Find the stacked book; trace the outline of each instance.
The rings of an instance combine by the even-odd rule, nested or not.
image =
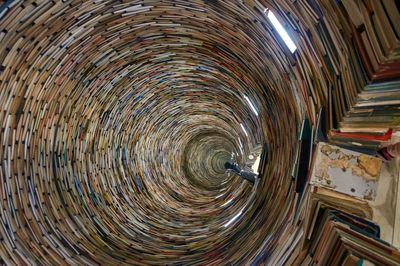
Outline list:
[[[287,262],[320,265],[363,265],[369,262],[376,265],[397,265],[400,261],[400,251],[381,239],[381,227],[373,221],[373,209],[371,204],[377,197],[377,190],[382,166],[382,162],[379,158],[320,142],[313,147],[313,155],[314,160],[308,173],[308,192],[301,203],[301,207],[303,215],[298,231],[303,233],[302,239],[296,243],[297,247],[296,252],[292,253]]]
[[[288,22],[287,29],[292,36],[301,36],[298,43],[300,52],[294,54],[296,64],[292,68],[302,99],[309,102],[306,109],[307,115],[315,124],[318,119],[317,115],[320,109],[324,109],[323,122],[326,126],[326,135],[330,142],[343,147],[354,149],[372,154],[380,147],[388,142],[392,136],[392,132],[400,127],[400,26],[400,8],[398,1],[390,0],[376,1],[372,0],[354,1],[349,0],[333,1],[324,0],[320,1],[294,1],[295,8],[284,4],[280,4],[282,14]]]
[[[399,114],[400,94],[399,47],[400,8],[398,1],[390,0],[375,1],[371,0],[349,1],[307,0],[303,1],[282,1],[262,5],[278,14],[290,36],[294,37],[298,50],[292,54],[286,51],[287,56],[292,64],[289,80],[298,88],[298,101],[304,120],[297,128],[299,144],[295,157],[292,174],[293,186],[295,192],[292,225],[298,229],[293,229],[287,248],[271,255],[272,264],[313,263],[322,265],[339,264],[352,265],[370,262],[379,265],[397,265],[399,261],[399,254],[393,247],[379,239],[380,234],[368,234],[363,231],[366,225],[379,228],[373,221],[374,215],[370,202],[375,200],[377,194],[378,180],[381,163],[375,156],[376,150],[390,142],[394,133],[400,126]],[[318,165],[325,165],[321,160],[324,148],[325,156],[329,151],[342,158],[351,158],[353,164],[346,164],[332,172],[331,166],[321,170],[316,177],[313,170]],[[329,212],[326,217],[345,217],[344,222],[335,218],[321,219],[323,212]],[[344,161],[331,159],[338,167]],[[348,173],[355,175],[342,175],[343,169],[347,169]],[[355,248],[354,243],[358,243],[364,248]],[[328,224],[332,220],[336,222],[334,226]],[[343,227],[350,228],[345,234]],[[350,226],[351,222],[358,226]]]
[[[315,265],[365,265],[364,263],[369,262],[373,265],[398,265],[400,262],[400,252],[396,249],[380,239],[380,227],[374,223],[339,210],[323,206],[321,206],[315,210],[313,223],[308,235],[310,239],[309,248],[309,253],[303,262],[308,265],[311,261]]]
[[[352,74],[341,82],[345,100],[347,92],[354,88],[356,89],[355,100],[351,101],[347,112],[340,110],[341,105],[337,104],[338,107],[333,109],[336,114],[340,114],[338,121],[338,131],[331,134],[332,141],[341,144],[354,140],[354,142],[373,149],[379,147],[380,143],[390,139],[393,128],[397,129],[400,124],[399,116],[400,92],[400,81],[399,77],[400,71],[400,19],[399,4],[392,0],[376,1],[363,1],[357,2],[345,0],[338,3],[337,7],[342,20],[341,25],[345,24],[349,26],[343,29],[350,38],[348,40],[352,47],[349,54],[349,69]],[[344,101],[340,98],[337,102]]]
[[[284,55],[264,26],[265,14],[253,11],[254,2],[224,1],[160,1],[146,0],[139,3],[107,1],[0,1],[0,120],[1,124],[0,217],[0,264],[13,265],[37,264],[58,265],[66,264],[89,265],[98,264],[117,265],[192,264],[239,265],[257,258],[263,261],[285,244],[285,236],[292,237],[292,231],[287,225],[292,206],[290,170],[283,161],[291,157],[297,144],[294,132],[298,118],[294,96],[295,86],[287,82],[286,73],[290,68]],[[212,162],[216,151],[223,155],[234,151],[239,161],[246,161],[249,151],[265,140],[267,144],[260,159],[265,167],[260,168],[260,182],[253,187],[237,178],[213,172]],[[255,115],[248,103],[247,97],[254,103],[260,116]]]

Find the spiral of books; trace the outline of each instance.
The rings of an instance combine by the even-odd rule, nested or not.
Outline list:
[[[293,203],[286,195],[290,190],[290,169],[285,162],[291,163],[296,142],[296,105],[292,88],[283,75],[285,57],[281,54],[270,55],[272,50],[279,49],[262,23],[266,18],[251,6],[240,4],[175,1],[143,1],[123,3],[96,1],[92,2],[34,2],[26,6],[21,2],[10,4],[1,21],[4,35],[1,42],[4,69],[1,75],[1,102],[3,107],[2,158],[2,237],[1,252],[3,261],[16,264],[42,262],[49,264],[150,264],[243,262],[265,252],[279,237],[276,230],[284,230],[287,219],[285,212]],[[253,148],[267,141],[274,153],[269,156],[264,177],[253,185],[225,172],[223,165],[234,155],[236,161],[244,164]],[[245,98],[251,100],[258,113],[254,114]],[[267,235],[272,240],[264,244]]]
[[[304,221],[306,197],[310,191],[304,190],[309,160],[301,161],[310,151],[311,136],[306,136],[316,124],[318,112],[332,97],[327,91],[331,83],[341,89],[333,77],[336,70],[345,78],[352,72],[344,66],[345,57],[327,51],[336,59],[329,63],[313,27],[317,17],[331,7],[310,8],[306,1],[297,1],[292,7],[290,1],[152,1],[9,1],[0,1],[0,152],[1,156],[0,185],[0,265],[238,265],[251,262],[257,264],[274,257],[280,259],[303,234],[296,235]],[[267,7],[289,21],[287,27],[296,36],[301,54],[293,53],[287,49],[266,16]],[[258,178],[254,184],[226,171],[224,163],[234,161],[249,171],[257,159]],[[350,105],[335,105],[336,115],[332,121],[340,122]],[[339,26],[331,16],[333,23],[323,29],[335,31]],[[343,39],[335,44],[345,46]]]

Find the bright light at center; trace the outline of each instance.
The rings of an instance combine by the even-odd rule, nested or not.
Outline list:
[[[254,173],[259,174],[258,172],[258,168],[260,163],[260,154],[256,159],[252,167],[251,167]]]
[[[283,27],[273,13],[269,10],[265,9],[264,12],[267,12],[267,16],[269,20],[270,20],[274,27],[277,31],[291,52],[293,53],[295,52],[297,48],[296,46],[287,33]]]

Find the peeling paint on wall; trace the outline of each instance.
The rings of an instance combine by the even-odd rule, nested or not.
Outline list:
[[[381,169],[382,163],[379,158],[367,155],[344,149],[324,143],[319,143],[317,151],[317,155],[312,176],[311,183],[314,185],[321,186],[359,198],[368,200],[372,200],[376,198],[377,183]]]

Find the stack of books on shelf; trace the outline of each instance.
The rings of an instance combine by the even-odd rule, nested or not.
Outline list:
[[[346,23],[350,42],[353,47],[350,51],[351,59],[348,69],[352,71],[350,77],[342,81],[344,93],[354,87],[357,93],[354,101],[338,122],[338,130],[330,134],[332,141],[342,144],[354,141],[357,145],[362,144],[365,148],[375,149],[379,147],[381,143],[390,139],[393,128],[397,129],[400,124],[399,116],[400,92],[400,22],[399,4],[392,0],[376,1],[362,1],[358,3],[348,0],[339,2],[337,6],[341,13],[342,24]],[[353,83],[353,85],[347,86],[344,85]],[[335,112],[339,113],[336,108]]]
[[[366,265],[362,262],[369,262],[376,265],[398,265],[400,262],[400,252],[385,242],[380,239],[380,230],[379,226],[372,222],[333,208],[321,206],[315,210],[313,223],[308,234],[310,240],[309,245],[309,253],[303,262],[308,263],[312,262],[315,265]]]
[[[398,250],[380,239],[380,227],[373,221],[375,210],[371,204],[377,196],[379,176],[382,163],[375,155],[377,150],[389,143],[400,126],[400,59],[400,5],[398,1],[390,0],[362,0],[358,1],[346,0],[331,1],[327,0],[309,0],[290,3],[282,0],[276,8],[286,24],[286,30],[297,39],[298,51],[294,53],[295,63],[292,67],[293,78],[297,86],[300,100],[306,103],[303,114],[310,122],[312,143],[310,153],[306,152],[309,146],[304,144],[304,125],[298,130],[300,143],[292,176],[297,188],[303,189],[296,191],[296,213],[292,223],[298,227],[297,233],[303,235],[300,241],[293,241],[286,264],[317,265],[369,265],[400,265],[400,254]],[[304,176],[307,184],[303,187]]]
[[[320,1],[298,1],[294,3],[295,9],[289,7],[291,12],[283,10],[282,14],[288,22],[288,31],[294,36],[302,36],[298,44],[301,48],[294,55],[296,63],[293,67],[293,72],[304,100],[309,102],[306,113],[314,124],[318,119],[317,114],[320,109],[324,109],[324,116],[323,121],[326,126],[326,136],[331,143],[350,149],[372,154],[390,140],[392,133],[400,127],[400,8],[398,1],[390,0],[377,1],[373,0],[353,1],[349,0],[333,1],[324,0]]]
[[[400,261],[400,251],[394,247],[382,240],[379,225],[372,221],[373,213],[370,202],[376,199],[377,185],[381,171],[382,163],[379,158],[348,150],[321,142],[315,147],[315,161],[310,172],[309,188],[310,194],[304,201],[302,208],[305,209],[305,220],[299,231],[304,232],[304,236],[298,248],[289,261],[298,263],[318,265],[363,265],[369,261],[373,265],[398,265]]]

